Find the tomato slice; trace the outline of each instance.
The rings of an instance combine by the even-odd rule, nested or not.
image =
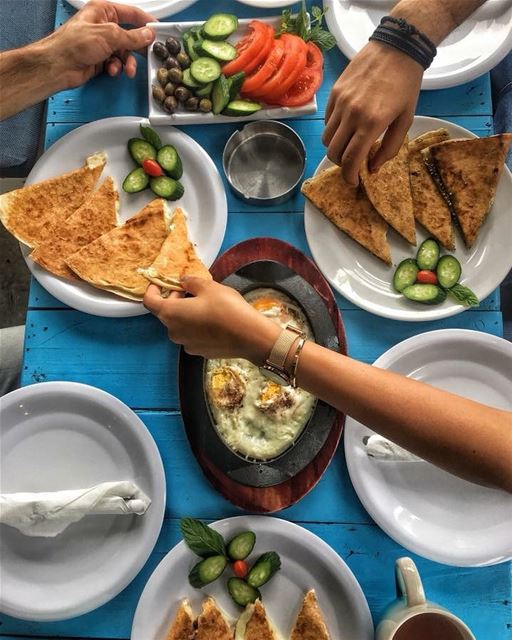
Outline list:
[[[277,71],[285,53],[285,45],[281,38],[273,41],[273,47],[265,62],[263,64],[255,73],[245,79],[242,85],[241,92],[243,94],[248,95],[252,92],[260,89],[266,80],[267,80]]]
[[[323,57],[319,48],[313,43],[309,42],[307,45],[307,65],[298,79],[288,90],[285,94],[277,98],[277,103],[283,106],[292,107],[304,105],[310,101],[321,86],[323,79]]]
[[[297,36],[290,34],[283,34],[280,38],[284,41],[285,51],[283,59],[279,68],[275,74],[261,86],[261,87],[254,95],[264,100],[269,104],[275,104],[278,97],[282,95],[294,84],[301,74],[306,66],[307,54],[307,47],[305,42]]]
[[[250,32],[236,45],[238,55],[235,59],[223,66],[223,73],[227,76],[243,71],[247,74],[252,72],[255,69],[266,59],[272,47],[274,31],[272,27],[258,20],[254,20],[249,24]]]

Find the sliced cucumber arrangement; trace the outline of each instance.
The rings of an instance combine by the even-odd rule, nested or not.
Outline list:
[[[155,147],[144,139],[138,138],[131,138],[128,142],[128,149],[131,156],[134,161],[141,166],[146,159],[156,160],[157,151]]]
[[[232,116],[236,116],[251,115],[262,109],[262,105],[256,102],[238,99],[239,100],[234,100],[228,103],[223,112],[225,115]]]
[[[281,567],[281,562],[277,553],[273,552],[268,552],[259,557],[247,576],[247,582],[251,587],[258,588],[262,586],[270,580],[273,576]]]
[[[218,61],[209,57],[199,57],[198,59],[193,61],[190,67],[190,72],[193,79],[202,84],[206,84],[214,81],[221,76],[221,67]]]
[[[441,255],[441,249],[437,241],[432,238],[428,238],[420,245],[415,259],[409,258],[403,260],[396,269],[393,278],[393,289],[411,301],[426,305],[435,305],[444,302],[448,295],[456,301],[465,306],[479,305],[478,297],[469,288],[459,283],[462,273],[461,263],[452,255]]]
[[[204,85],[193,78],[191,72],[190,68],[188,68],[183,71],[182,80],[183,85],[187,87],[192,89],[196,89],[200,90]],[[196,94],[197,96],[197,91]]]
[[[212,112],[216,115],[222,112],[228,104],[230,99],[229,85],[226,76],[222,75],[214,82],[211,98],[212,96]]]
[[[255,546],[256,538],[255,534],[251,531],[246,531],[235,536],[228,544],[227,550],[229,557],[233,560],[245,560],[250,554]]]
[[[147,188],[149,184],[149,176],[145,173],[143,168],[139,167],[130,172],[126,177],[123,182],[122,186],[123,190],[127,193],[137,193]]]
[[[200,49],[201,53],[205,56],[210,56],[221,62],[227,62],[232,60],[237,56],[237,52],[234,46],[227,42],[208,40],[206,39],[201,42]]]
[[[195,565],[189,574],[189,583],[195,588],[201,588],[218,579],[224,571],[227,565],[227,559],[223,556],[212,556],[201,561]]]
[[[182,161],[175,147],[171,145],[165,145],[157,152],[157,161],[168,176],[178,181],[182,177],[183,173]]]
[[[178,180],[165,176],[150,178],[150,188],[157,196],[172,201],[180,199],[184,193],[184,187]]]
[[[238,19],[234,14],[220,13],[211,16],[205,23],[202,28],[202,32],[205,38],[208,38],[212,40],[224,40],[238,29]]]

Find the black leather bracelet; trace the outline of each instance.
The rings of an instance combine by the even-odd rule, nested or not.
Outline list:
[[[413,25],[409,23],[403,18],[396,18],[392,16],[384,16],[381,20],[380,24],[383,25],[390,23],[396,25],[399,30],[410,35],[417,36],[433,57],[437,54],[437,49],[433,42],[422,32]]]
[[[416,61],[426,70],[431,64],[433,60],[433,56],[414,39],[395,29],[389,28],[381,24],[373,33],[369,40],[380,41],[401,51]]]

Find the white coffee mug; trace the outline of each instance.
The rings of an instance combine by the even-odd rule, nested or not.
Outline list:
[[[426,599],[420,575],[412,559],[404,557],[397,560],[395,566],[397,598],[387,609],[376,630],[376,640],[421,640],[431,638],[442,640],[476,640],[471,631],[461,620],[444,608]]]

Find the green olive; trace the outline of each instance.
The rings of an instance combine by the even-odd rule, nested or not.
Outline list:
[[[178,105],[178,103],[175,97],[173,96],[168,96],[165,100],[163,104],[165,110],[169,113],[174,113]]]
[[[176,57],[173,56],[169,56],[165,61],[165,65],[167,69],[176,68],[180,69],[180,65]]]
[[[168,75],[168,70],[163,67],[158,69],[157,74],[157,79],[163,88],[165,86],[169,80]]]
[[[170,37],[166,40],[165,44],[168,51],[170,55],[176,56],[181,50],[181,45],[179,41],[174,37]]]
[[[199,99],[196,97],[191,97],[185,102],[185,106],[186,110],[191,111],[197,111],[199,104]]]
[[[164,89],[165,95],[167,96],[171,96],[175,94],[176,86],[174,83],[170,82],[168,83],[167,83]]]
[[[206,113],[211,111],[212,109],[212,101],[207,98],[202,98],[199,103],[199,110]]]
[[[169,57],[169,53],[164,43],[158,41],[154,43],[152,48],[153,52],[157,58],[164,61]]]
[[[168,70],[168,77],[169,81],[179,84],[182,82],[183,78],[183,73],[181,69],[175,68],[173,68]]]
[[[153,85],[152,88],[152,95],[155,100],[159,103],[163,103],[166,97],[165,91],[162,87],[157,85]]]
[[[176,98],[179,102],[186,102],[191,96],[191,92],[187,88],[183,86],[178,86],[180,87],[177,87],[174,94]]]
[[[191,63],[190,57],[185,52],[181,51],[181,52],[177,54],[176,58],[181,68],[184,69],[190,67]]]

